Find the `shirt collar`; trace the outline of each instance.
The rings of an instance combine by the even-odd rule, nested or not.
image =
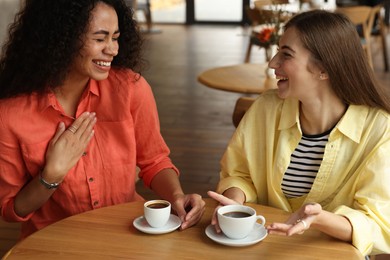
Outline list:
[[[335,128],[336,128],[344,135],[352,140],[357,143],[360,141],[364,128],[365,123],[369,109],[368,107],[360,105],[349,105],[348,109]],[[279,125],[278,130],[288,129],[294,126],[299,127],[299,101],[294,99],[286,99],[283,103]]]
[[[46,109],[51,106],[54,107],[58,106],[58,102],[53,91],[50,91],[46,93],[41,95],[35,93],[32,95],[36,95],[36,96],[38,100],[38,106],[40,111],[44,111]],[[99,96],[100,93],[99,88],[99,83],[95,80],[91,79],[88,83],[87,88],[89,88],[89,92],[97,96]]]
[[[97,96],[99,96],[100,95],[99,86],[100,85],[98,81],[91,79],[89,82],[89,91],[93,94]],[[104,81],[106,81],[105,79]]]
[[[298,126],[299,124],[299,101],[295,99],[287,99],[283,102],[280,120],[278,129],[281,130],[290,128],[294,126],[294,125]]]
[[[369,110],[368,106],[358,105],[349,105],[348,109],[336,127],[337,127],[339,131],[352,140],[358,144],[360,140],[362,135]]]
[[[38,102],[38,108],[41,112],[48,108],[49,107],[54,105],[53,102],[55,100],[56,100],[54,93],[51,90],[50,92],[42,94],[42,95],[35,93],[32,95],[36,95]]]

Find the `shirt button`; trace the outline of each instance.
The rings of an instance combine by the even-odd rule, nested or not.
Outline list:
[[[87,152],[83,152],[82,156],[86,156],[87,154]]]
[[[94,180],[95,179],[91,177],[90,179],[89,177],[89,182],[93,182]]]
[[[94,201],[93,205],[96,206],[99,204],[99,201]]]

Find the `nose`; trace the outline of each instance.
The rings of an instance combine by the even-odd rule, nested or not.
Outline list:
[[[109,41],[106,46],[104,50],[105,53],[110,55],[115,56],[118,54],[119,49],[119,45],[117,41]]]
[[[279,57],[279,52],[277,52],[271,59],[268,64],[268,67],[274,69],[278,68],[280,66]]]

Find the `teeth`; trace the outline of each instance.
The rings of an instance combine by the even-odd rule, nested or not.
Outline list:
[[[95,63],[100,66],[104,66],[109,67],[111,64],[111,62],[98,61],[96,62]]]
[[[288,78],[280,76],[277,76],[276,79],[283,80],[288,80]]]

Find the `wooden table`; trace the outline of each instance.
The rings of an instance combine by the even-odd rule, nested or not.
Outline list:
[[[171,233],[156,235],[145,234],[134,228],[132,224],[133,220],[143,214],[143,202],[128,203],[99,209],[73,216],[53,224],[37,232],[15,245],[4,258],[8,260],[19,259],[127,259],[262,259],[362,259],[361,254],[350,244],[336,240],[315,230],[308,230],[304,234],[291,237],[286,237],[274,235],[269,235],[262,241],[251,246],[243,247],[230,247],[218,244],[214,242],[206,236],[205,229],[210,223],[210,219],[217,202],[206,198],[206,211],[200,222],[195,226],[183,231],[175,231]],[[258,213],[264,215],[268,223],[285,220],[289,214],[281,210],[254,204],[248,204],[256,209]]]
[[[260,94],[266,90],[273,88],[276,88],[276,81],[274,78],[270,78],[266,77],[265,72],[268,64],[259,64],[246,63],[238,65],[228,66],[219,67],[210,69],[203,72],[198,76],[198,81],[208,87],[216,89],[240,93],[249,94]]]

